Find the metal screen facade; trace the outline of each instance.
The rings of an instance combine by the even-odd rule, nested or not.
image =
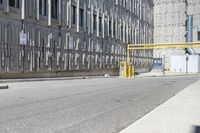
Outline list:
[[[114,68],[119,67],[121,61],[124,61],[126,57],[127,44],[132,43],[153,43],[153,4],[152,0],[71,0],[3,0],[0,4],[0,71],[3,72],[39,71],[62,70],[79,70],[105,68]],[[153,56],[152,50],[132,53],[137,57],[134,61],[136,65],[151,65],[151,60],[140,58],[147,56]],[[22,31],[26,34],[27,43],[24,45],[20,45],[20,34]],[[24,1],[24,14],[22,7]]]

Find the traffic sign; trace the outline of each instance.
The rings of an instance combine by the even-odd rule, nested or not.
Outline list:
[[[25,33],[20,33],[19,39],[20,43],[20,45],[27,45],[27,34]]]

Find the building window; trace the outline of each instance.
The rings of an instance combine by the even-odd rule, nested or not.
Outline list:
[[[94,14],[93,17],[93,28],[95,32],[97,28],[97,15]]]
[[[99,32],[102,32],[102,17],[99,17]]]
[[[82,9],[80,9],[79,12],[80,17],[78,18],[80,18],[79,23],[80,27],[83,27],[84,23],[84,10]]]
[[[113,22],[109,21],[109,35],[111,35],[112,31],[112,23]]]
[[[9,0],[9,5],[13,7],[19,8],[20,3],[19,0]]]
[[[123,40],[123,26],[121,26],[121,40]]]
[[[47,0],[40,0],[39,3],[39,11],[40,15],[45,16],[47,16]]]
[[[0,4],[2,4],[3,0],[0,0]]]
[[[9,0],[9,5],[14,7],[15,5],[15,0]]]
[[[51,0],[51,10],[52,8],[51,13],[51,17],[57,19],[58,15],[58,0]]]
[[[42,15],[42,11],[44,11],[42,9],[43,5],[42,4],[42,0],[39,0],[39,14]]]
[[[127,27],[125,27],[125,34],[124,32],[125,36],[125,42],[127,38]]]
[[[200,31],[198,31],[198,41],[200,41]]]
[[[117,35],[116,34],[116,23],[114,21],[113,26],[113,36]]]
[[[76,7],[72,5],[72,24],[76,24]]]

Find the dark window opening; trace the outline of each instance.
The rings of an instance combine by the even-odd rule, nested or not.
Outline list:
[[[3,1],[4,0],[0,0],[1,5]]]
[[[9,5],[15,7],[15,0],[9,0]]]
[[[125,27],[125,34],[124,32],[125,36],[125,42],[127,38],[127,27]]]
[[[121,37],[123,41],[123,26],[121,26]]]
[[[198,41],[200,41],[200,31],[198,31]]]
[[[72,5],[72,24],[76,24],[76,7]]]
[[[19,0],[16,0],[16,7],[19,8],[20,7],[20,3]]]
[[[113,26],[113,36],[117,35],[116,34],[115,31],[116,33],[116,23],[114,21]]]
[[[97,17],[94,13],[93,18],[93,28],[95,32],[97,28]]]
[[[109,21],[109,35],[111,35],[112,31],[112,23],[113,22]]]
[[[47,16],[47,0],[44,0],[44,16]]]
[[[82,9],[80,9],[79,12],[80,17],[78,18],[80,18],[79,23],[80,27],[83,27],[84,23],[84,10]]]
[[[42,6],[42,0],[39,0],[39,14],[42,15],[43,15],[42,12],[42,8],[43,4]]]
[[[47,0],[44,0],[44,16],[47,16]]]
[[[39,11],[40,15],[45,16],[47,15],[47,0],[40,0],[39,3]]]
[[[19,0],[9,0],[9,5],[13,7],[19,8],[20,3]],[[2,1],[3,0],[1,0],[1,1]]]
[[[58,0],[51,0],[51,10],[52,8],[51,13],[51,17],[57,19],[58,15]]]
[[[102,32],[102,17],[99,17],[99,32]]]

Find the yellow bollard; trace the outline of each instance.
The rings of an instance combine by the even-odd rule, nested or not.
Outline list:
[[[135,77],[134,68],[134,66],[132,66],[132,77]]]
[[[125,78],[129,78],[134,77],[134,66],[132,64],[125,62],[121,62],[120,65],[120,76],[123,76]]]
[[[128,64],[124,63],[124,78],[128,77],[127,76],[127,65]]]

